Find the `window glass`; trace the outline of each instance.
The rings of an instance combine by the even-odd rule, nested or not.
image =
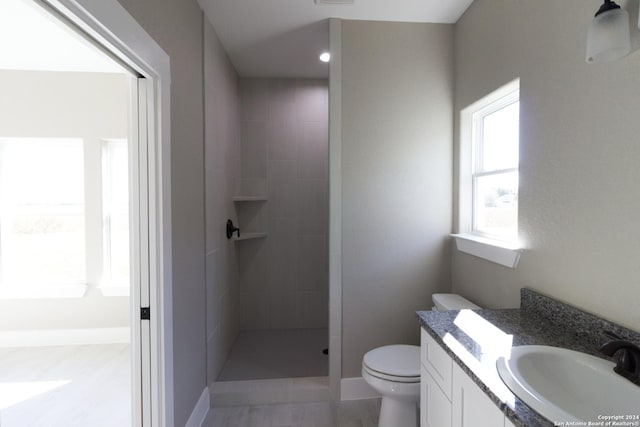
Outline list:
[[[518,141],[519,137],[519,102],[515,102],[507,106],[489,114],[483,117],[482,136],[482,170],[487,171],[511,168],[518,166],[519,147]]]
[[[501,237],[510,240],[515,240],[517,236],[518,185],[518,175],[516,171],[502,174],[488,175],[476,178],[476,190],[474,211],[476,215],[475,220],[476,230],[483,234]]]
[[[25,285],[70,284],[85,283],[85,214],[83,145],[81,140],[47,139],[1,139],[0,144],[0,278],[2,285]]]

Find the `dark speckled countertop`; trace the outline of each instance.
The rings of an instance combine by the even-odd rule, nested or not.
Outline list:
[[[598,347],[609,339],[603,332],[608,331],[640,345],[640,334],[529,289],[521,289],[521,309],[441,311],[417,311],[422,326],[447,352],[453,359],[470,377],[497,405],[516,426],[539,427],[555,426],[553,422],[544,418],[511,393],[500,379],[495,366],[496,359],[512,346],[529,345],[545,345],[565,348],[599,356]]]

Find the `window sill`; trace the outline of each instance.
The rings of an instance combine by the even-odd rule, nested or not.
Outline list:
[[[469,234],[452,234],[456,242],[456,246],[459,251],[511,268],[516,268],[518,264],[522,250],[518,245],[503,242]]]
[[[6,300],[29,299],[47,299],[70,298],[83,298],[86,292],[87,285],[83,284],[77,285],[55,286],[42,286],[38,287],[20,286],[0,286],[0,300]]]

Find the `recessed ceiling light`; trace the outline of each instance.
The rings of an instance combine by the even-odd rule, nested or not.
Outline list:
[[[330,61],[330,53],[328,52],[323,52],[319,57],[320,60],[325,63]]]

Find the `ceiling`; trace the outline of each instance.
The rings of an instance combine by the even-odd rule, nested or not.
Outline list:
[[[317,4],[312,0],[198,0],[239,74],[244,77],[279,77],[328,78],[328,65],[320,62],[317,56],[328,49],[329,39],[328,18],[334,17],[343,19],[408,22],[455,23],[474,0],[354,0],[354,4]]]
[[[31,0],[0,0],[0,66],[0,70],[25,70],[124,73],[124,69],[106,55],[101,52],[89,42],[60,22]]]

